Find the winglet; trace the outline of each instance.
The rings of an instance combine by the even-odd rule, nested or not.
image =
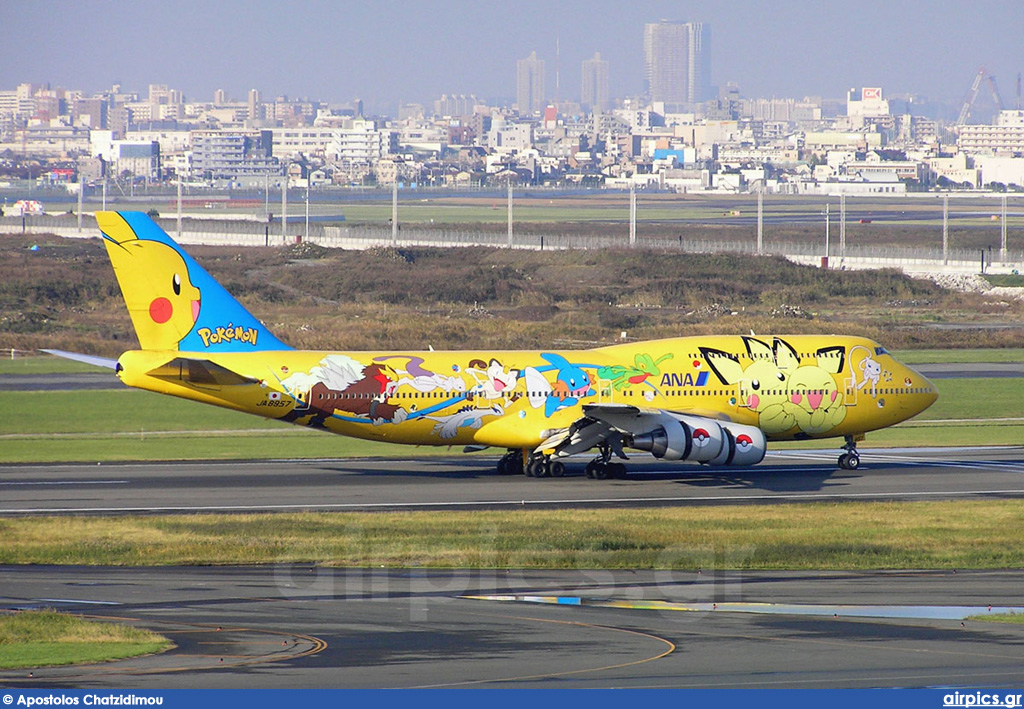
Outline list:
[[[293,349],[281,342],[200,266],[147,215],[140,212],[97,212],[96,217],[112,264],[142,348],[216,353],[227,352],[289,350]]]

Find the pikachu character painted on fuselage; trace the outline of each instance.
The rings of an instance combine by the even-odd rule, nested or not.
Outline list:
[[[118,279],[141,346],[145,349],[172,350],[178,348],[179,344],[193,328],[199,317],[201,302],[200,292],[191,281],[187,264],[176,249],[159,241],[139,239],[132,228],[119,213],[106,212],[97,215],[108,253]]]

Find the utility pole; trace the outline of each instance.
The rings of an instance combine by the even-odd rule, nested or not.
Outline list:
[[[309,177],[307,173],[307,179],[305,199],[305,222],[303,238],[308,240],[309,236],[309,190],[310,192]]]
[[[103,182],[102,203],[102,207],[103,211],[106,211],[106,206],[107,184],[107,179],[104,175]]]
[[[631,247],[636,245],[636,226],[637,206],[636,199],[635,182],[631,182],[630,189],[630,208],[629,217],[630,221],[629,226],[629,244]]]
[[[512,249],[513,243],[513,185],[511,175],[508,180],[507,189],[507,247]]]
[[[758,192],[757,233],[757,254],[763,254],[763,186]]]
[[[948,253],[948,194],[943,194],[943,201],[942,234],[942,243],[943,261],[944,265],[948,265],[949,260]]]
[[[397,247],[398,225],[398,186],[397,171],[393,182],[392,201],[392,216],[391,220],[392,224],[392,246]]]

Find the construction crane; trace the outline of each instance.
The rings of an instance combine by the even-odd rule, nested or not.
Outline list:
[[[997,111],[1003,110],[1003,104],[993,75],[989,74],[986,68],[982,67],[979,70],[973,81],[957,120],[956,125],[961,126],[965,124],[971,109],[976,99],[982,81],[986,80],[989,85]]]

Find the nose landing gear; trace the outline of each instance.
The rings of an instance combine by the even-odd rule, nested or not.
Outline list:
[[[845,444],[843,448],[846,452],[840,455],[838,459],[838,464],[840,468],[847,470],[857,470],[860,465],[860,459],[859,454],[856,449],[856,442],[852,434],[845,436]]]

